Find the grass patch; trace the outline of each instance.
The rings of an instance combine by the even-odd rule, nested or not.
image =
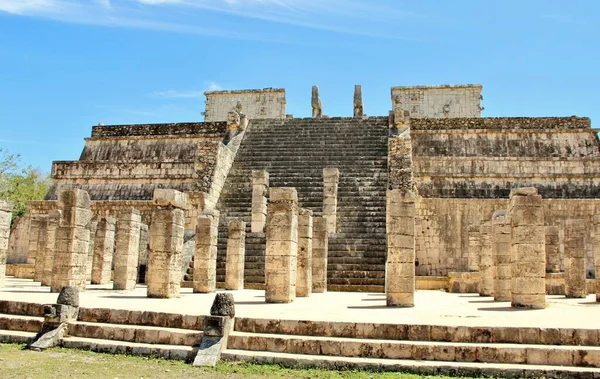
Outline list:
[[[183,362],[132,356],[103,354],[73,349],[53,348],[40,353],[23,349],[24,345],[0,344],[0,377],[5,378],[31,378],[42,379],[67,378],[117,378],[121,379],[134,378],[200,378],[204,379],[225,378],[315,378],[404,379],[416,379],[422,376],[399,373],[380,373],[361,371],[337,371],[314,369],[304,369],[300,370],[283,368],[277,365],[264,365],[233,363],[220,363],[214,368],[197,368]]]

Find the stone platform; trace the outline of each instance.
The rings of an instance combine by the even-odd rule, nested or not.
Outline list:
[[[546,295],[548,308],[539,310],[511,309],[509,302],[494,302],[492,297],[481,297],[476,294],[457,294],[440,291],[420,290],[415,293],[415,308],[387,308],[384,293],[360,293],[330,292],[313,294],[307,298],[297,298],[292,304],[265,304],[265,290],[241,290],[233,292],[236,304],[236,317],[263,319],[326,321],[364,323],[463,326],[472,327],[526,327],[549,328],[599,329],[597,318],[600,311],[600,303],[595,302],[595,295],[591,294],[584,299],[569,299],[559,295]],[[146,297],[146,288],[143,284],[130,291],[114,291],[110,285],[88,285],[87,290],[80,295],[81,306],[88,308],[105,308],[201,315],[208,315],[215,294],[193,294],[191,288],[183,288],[179,299],[152,299]],[[0,300],[45,304],[55,302],[56,294],[32,280],[7,277],[6,286],[0,289]]]

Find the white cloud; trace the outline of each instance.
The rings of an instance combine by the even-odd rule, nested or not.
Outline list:
[[[57,2],[53,0],[0,0],[0,11],[16,14],[26,14],[32,12],[40,12],[47,11],[51,10],[57,6]]]
[[[204,96],[203,91],[197,90],[174,90],[170,90],[160,91],[155,91],[150,94],[153,97],[167,99],[172,99],[197,98],[201,98]]]
[[[222,86],[214,82],[208,82],[207,85],[207,90],[210,91],[217,91],[222,90]]]

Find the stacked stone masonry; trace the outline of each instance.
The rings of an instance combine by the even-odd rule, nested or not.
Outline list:
[[[131,290],[136,287],[139,255],[140,228],[141,218],[139,211],[135,209],[122,210],[117,220],[116,227],[116,245],[114,257],[114,273],[113,288],[116,290]]]
[[[298,252],[298,196],[295,188],[271,188],[270,191],[267,217],[265,263],[265,299],[267,303],[289,303],[294,301],[296,297],[297,260]]]
[[[240,290],[244,288],[244,275],[245,253],[245,246],[246,224],[243,220],[235,219],[230,221],[229,225],[227,246],[226,269],[226,277],[225,288],[229,290]]]
[[[235,109],[247,115],[248,119],[282,119],[286,117],[286,103],[285,90],[276,88],[267,88],[260,90],[211,91],[205,92],[206,100],[206,106],[204,114],[206,122],[221,121],[226,121],[230,111]]]
[[[6,269],[7,256],[9,243],[10,227],[12,215],[12,207],[9,203],[4,201],[0,201],[0,287],[3,287],[5,279]]]
[[[219,211],[211,210],[198,217],[196,231],[193,278],[193,292],[198,293],[211,293],[216,291],[216,269],[218,228],[220,215]]]
[[[494,278],[494,288],[493,292],[495,301],[511,301],[512,295],[512,277],[511,273],[512,269],[511,264],[511,235],[510,218],[504,210],[494,212],[492,219],[492,247],[493,265],[495,269]]]
[[[322,215],[327,221],[329,233],[336,233],[337,229],[337,202],[340,171],[336,168],[323,168],[323,210]]]
[[[546,263],[547,261],[546,270],[547,273],[559,273],[561,270],[561,260],[560,247],[559,228],[556,226],[546,226],[545,232],[546,240]]]
[[[307,297],[312,294],[313,276],[312,277],[313,247],[313,211],[305,208],[300,208],[298,218],[298,246],[297,267],[296,290],[296,297]]]
[[[46,235],[45,239],[46,243],[45,250],[43,257],[44,266],[41,281],[41,285],[46,286],[51,286],[54,274],[54,258],[57,246],[56,243],[58,229],[60,225],[62,217],[62,212],[59,210],[51,210],[48,214],[46,229]],[[112,253],[111,258],[112,260]]]
[[[491,221],[486,220],[481,222],[480,227],[480,243],[479,266],[480,277],[479,288],[479,292],[480,296],[494,296],[495,267],[493,257],[493,246],[492,225]]]
[[[96,236],[94,242],[94,252],[92,266],[92,273],[91,284],[108,284],[111,280],[111,270],[115,248],[116,218],[108,216],[106,217],[101,217],[98,222]]]
[[[391,92],[393,109],[400,109],[408,112],[411,118],[445,118],[468,117],[480,117],[481,110],[483,109],[480,104],[482,97],[481,93],[482,89],[482,85],[441,85],[443,86],[392,87]]]
[[[570,298],[586,298],[587,292],[585,262],[585,234],[586,226],[583,220],[567,220],[565,224],[564,235],[565,269],[565,295]]]
[[[595,264],[595,271],[596,293],[596,301],[600,303],[600,213],[594,214],[593,221],[594,236],[593,245],[593,256]]]

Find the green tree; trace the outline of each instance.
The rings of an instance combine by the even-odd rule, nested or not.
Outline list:
[[[24,215],[27,209],[27,202],[34,200],[42,200],[47,192],[51,182],[49,176],[43,173],[40,169],[30,166],[22,167],[20,161],[20,156],[17,154],[12,154],[4,150],[0,149],[0,199],[7,200],[13,204],[13,219]]]

